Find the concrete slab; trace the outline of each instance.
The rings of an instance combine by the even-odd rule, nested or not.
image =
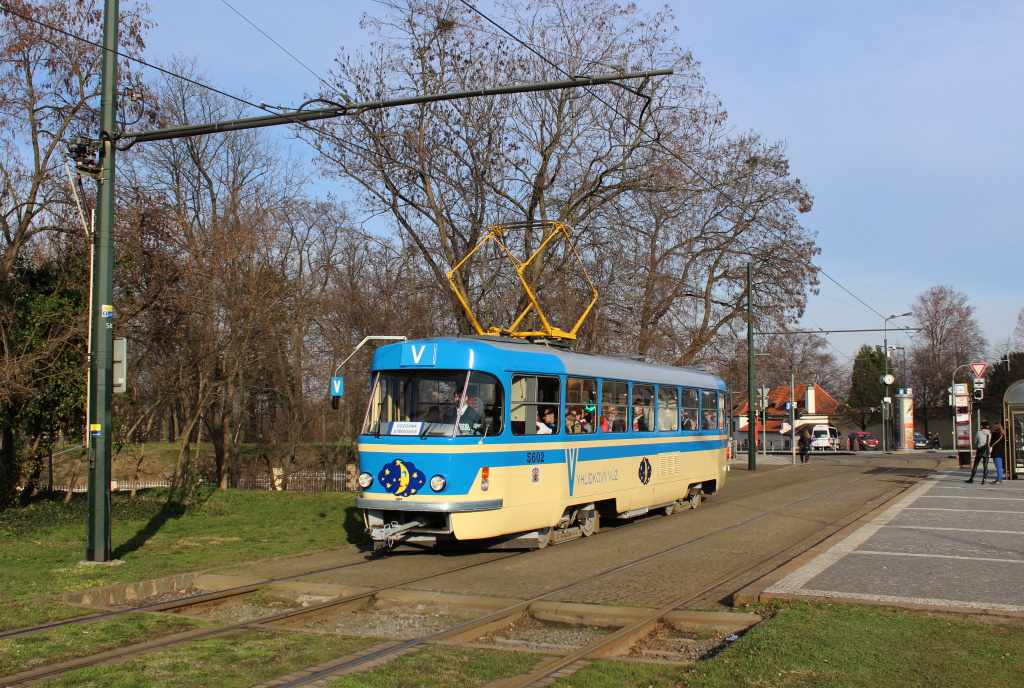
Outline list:
[[[832,599],[903,606],[1024,615],[1024,533],[1024,481],[1006,481],[999,485],[964,484],[969,472],[962,468],[950,468],[934,474],[912,489],[894,505],[843,533],[773,576],[767,578],[737,594],[737,602],[753,599]]]

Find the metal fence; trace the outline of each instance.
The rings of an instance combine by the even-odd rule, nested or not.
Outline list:
[[[358,491],[355,466],[351,464],[344,468],[332,471],[316,470],[303,470],[287,473],[283,469],[275,468],[272,474],[249,475],[240,477],[234,489],[245,490],[286,491],[311,493],[318,492]],[[170,487],[170,482],[166,480],[112,480],[110,488],[112,492],[126,492],[151,488]],[[88,492],[87,482],[74,484],[70,491],[77,493]],[[65,492],[69,489],[67,485],[55,485],[53,490]],[[207,486],[216,484],[212,478],[203,478],[202,483]]]
[[[237,489],[248,490],[276,490],[300,492],[345,491],[354,491],[358,489],[356,481],[356,472],[354,467],[334,471],[306,470],[286,473],[281,469],[273,469],[273,475],[262,474],[253,476],[244,476],[239,479]]]

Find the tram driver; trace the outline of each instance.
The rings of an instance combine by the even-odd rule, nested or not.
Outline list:
[[[478,423],[482,412],[476,407],[479,405],[477,399],[473,397],[463,397],[461,390],[454,392],[452,405],[446,411],[444,417],[444,423],[453,424],[459,419],[461,413],[461,423],[469,425],[471,428],[474,423]]]

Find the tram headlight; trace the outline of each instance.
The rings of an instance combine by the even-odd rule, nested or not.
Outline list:
[[[446,485],[446,479],[441,475],[434,475],[430,480],[430,486],[433,491],[439,492],[445,489]]]
[[[363,472],[358,475],[357,481],[361,488],[368,489],[373,483],[373,475],[367,472]]]

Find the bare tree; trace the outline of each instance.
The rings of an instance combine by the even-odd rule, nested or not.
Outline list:
[[[50,0],[43,2],[6,2],[0,17],[0,119],[4,124],[4,136],[0,137],[0,276],[6,279],[25,247],[44,233],[68,227],[59,220],[63,212],[55,207],[70,204],[63,162],[69,137],[77,133],[91,134],[98,102],[100,51],[95,44],[101,40],[102,14],[98,0],[69,3]],[[144,18],[145,8],[127,8],[120,12],[120,48],[128,54],[138,54],[143,47],[143,35],[150,25]],[[66,34],[51,30],[46,24],[86,39],[70,41]],[[130,83],[133,77],[126,63],[121,80]]]
[[[669,158],[660,176],[667,184],[664,192],[641,196],[634,205],[623,209],[607,234],[608,259],[602,276],[609,302],[601,312],[623,336],[617,344],[622,348],[678,365],[687,365],[712,353],[708,348],[719,335],[732,335],[738,323],[746,321],[746,263],[754,263],[755,311],[758,328],[777,329],[797,320],[802,312],[808,291],[817,284],[816,272],[809,260],[817,251],[812,234],[800,226],[795,216],[810,209],[811,201],[799,180],[790,178],[782,145],[767,145],[754,136],[722,140],[703,152],[701,166]]]
[[[190,451],[201,421],[215,441],[217,478],[223,484],[236,436],[233,425],[240,381],[245,370],[268,351],[264,341],[287,301],[289,289],[288,275],[281,273],[273,247],[278,238],[280,213],[301,186],[302,178],[261,132],[247,131],[158,143],[134,149],[126,167],[126,189],[144,199],[150,232],[136,230],[137,248],[149,248],[164,279],[153,282],[141,276],[152,291],[139,295],[138,335],[157,354],[153,359],[170,379],[163,391],[178,395],[171,405],[180,410],[182,421],[177,481],[184,479]],[[194,84],[169,77],[155,89],[168,123],[178,125],[236,117],[241,114],[236,105]],[[179,60],[171,70],[201,80],[190,63]],[[162,232],[152,237],[153,225],[159,224]]]
[[[1015,327],[1012,336],[1012,348],[1016,351],[1024,351],[1024,307],[1018,314]]]
[[[373,49],[362,55],[341,55],[334,77],[335,91],[359,101],[403,95],[446,92],[612,70],[609,64],[676,67],[674,80],[646,84],[647,98],[619,88],[572,90],[459,101],[368,112],[327,125],[328,136],[310,137],[321,153],[324,169],[360,186],[367,206],[389,216],[410,244],[417,248],[438,285],[447,293],[446,273],[478,243],[489,225],[510,221],[554,220],[582,229],[596,223],[602,209],[626,193],[656,184],[650,160],[658,146],[655,117],[686,109],[690,120],[699,120],[710,106],[691,56],[670,43],[669,15],[646,16],[603,0],[549,0],[541,3],[501,2],[496,9],[505,28],[538,48],[527,51],[454,0],[417,0],[378,18],[365,18],[365,26],[379,38]],[[490,309],[520,297],[514,293],[495,300],[487,290],[474,290],[464,275],[479,274],[471,262],[456,280],[476,311],[488,316]],[[448,294],[451,312],[469,329],[456,296]],[[523,239],[527,254],[540,243],[539,233]],[[532,282],[539,278],[540,260],[527,277]]]
[[[926,435],[928,431],[928,421],[939,407],[946,404],[947,389],[954,371],[957,367],[977,360],[988,346],[974,315],[974,307],[969,304],[967,296],[948,285],[937,285],[918,295],[910,307],[916,324],[923,329],[914,338],[908,352],[910,381],[915,391],[915,406],[920,412],[924,420]]]

